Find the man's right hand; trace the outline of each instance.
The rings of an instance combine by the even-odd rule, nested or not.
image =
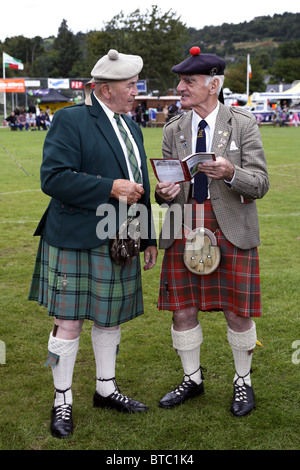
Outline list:
[[[144,189],[142,185],[125,179],[118,179],[114,181],[111,192],[111,197],[126,203],[130,205],[137,203],[144,193]]]
[[[158,182],[156,186],[155,190],[158,195],[158,196],[167,201],[171,201],[172,200],[177,196],[180,191],[180,185],[178,184],[166,182]]]

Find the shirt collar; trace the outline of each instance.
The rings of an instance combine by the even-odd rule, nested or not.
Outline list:
[[[94,93],[94,96],[110,120],[111,121],[113,120],[114,116],[114,112],[107,107]]]
[[[220,104],[218,100],[218,102],[216,107],[205,119],[205,120],[210,129],[213,129],[215,125],[216,119],[219,109]],[[197,129],[199,124],[202,119],[193,109],[193,127],[194,125]]]

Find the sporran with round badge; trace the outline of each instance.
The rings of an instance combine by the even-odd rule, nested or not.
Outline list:
[[[183,255],[183,259],[186,266],[192,273],[199,275],[204,275],[209,274],[216,270],[221,260],[221,253],[220,248],[217,244],[215,233],[201,225],[192,230],[189,223],[184,223],[185,235],[186,241]],[[197,216],[198,214],[197,220],[203,221],[204,217],[204,210],[203,205],[199,204],[197,207]],[[185,222],[192,220],[189,216],[190,206],[188,206],[185,215]]]

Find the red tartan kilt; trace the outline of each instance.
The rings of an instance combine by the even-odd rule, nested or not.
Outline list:
[[[210,200],[206,200],[204,204],[204,226],[215,234],[221,253],[221,260],[219,266],[213,273],[206,275],[196,275],[189,271],[184,264],[183,255],[185,240],[184,236],[180,239],[176,239],[172,246],[165,251],[161,271],[158,309],[173,311],[191,307],[195,307],[202,311],[231,311],[238,316],[247,317],[261,317],[261,297],[259,267],[258,251],[256,247],[249,250],[242,250],[231,244],[224,236],[217,223]],[[193,229],[199,225],[195,219],[195,212],[196,202],[192,199],[193,209]]]

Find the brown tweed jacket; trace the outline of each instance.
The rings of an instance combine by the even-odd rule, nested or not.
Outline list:
[[[212,206],[219,225],[226,238],[233,244],[242,249],[249,249],[260,244],[259,228],[256,204],[255,200],[263,197],[269,189],[269,183],[265,155],[258,126],[253,115],[242,108],[236,107],[227,107],[221,104],[217,117],[212,146],[212,151],[218,156],[222,156],[230,161],[235,167],[236,172],[234,180],[231,186],[227,184],[222,180],[209,180],[209,187]],[[192,131],[191,127],[192,111],[174,118],[164,126],[162,149],[164,158],[177,158],[181,159],[192,153],[191,143],[192,139]],[[190,191],[190,182],[181,183],[181,191],[173,202],[179,204],[183,207],[187,203]],[[163,240],[161,232],[159,247],[165,249],[171,246],[177,235],[173,233],[172,221],[166,213],[165,222],[171,220],[171,236]],[[181,135],[185,137],[187,142],[187,147],[184,152]],[[156,199],[159,204],[165,202],[156,195]],[[246,200],[251,203],[242,203],[241,195]],[[173,208],[171,203],[169,211]]]

